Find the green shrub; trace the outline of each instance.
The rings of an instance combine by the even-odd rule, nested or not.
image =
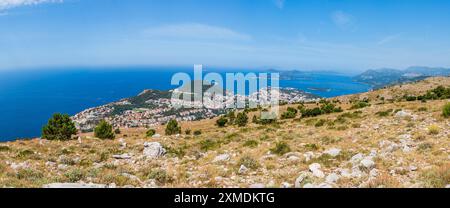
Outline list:
[[[242,157],[239,161],[239,166],[243,165],[248,168],[253,170],[258,169],[260,165],[259,165],[258,161],[253,158],[249,156],[246,156]]]
[[[418,151],[424,152],[425,151],[429,150],[433,148],[433,144],[429,143],[423,143],[418,146]]]
[[[216,125],[219,127],[225,127],[228,122],[228,119],[222,116],[223,117],[221,117],[216,121]]]
[[[16,174],[16,177],[21,180],[26,180],[35,181],[40,179],[44,177],[44,174],[42,172],[27,168],[25,169],[19,169]]]
[[[121,134],[121,130],[118,128],[114,130],[114,132],[117,136],[117,134]]]
[[[196,136],[198,136],[202,134],[202,131],[200,130],[196,130],[192,133]]]
[[[11,149],[7,146],[0,146],[0,152],[5,152],[10,150]]]
[[[315,127],[322,127],[326,122],[326,120],[324,119],[320,119],[319,121],[315,123]]]
[[[115,134],[113,133],[113,129],[112,125],[111,125],[104,120],[102,120],[96,127],[94,131],[94,136],[101,139],[113,139],[115,138]]]
[[[186,135],[190,135],[191,134],[191,130],[190,129],[186,129],[185,132]]]
[[[240,126],[238,127],[243,127],[247,125],[248,121],[248,117],[246,113],[242,112],[240,113],[238,113],[235,120],[236,125]]]
[[[34,151],[27,149],[23,150],[20,150],[17,155],[16,157],[19,158],[24,158],[34,154]]]
[[[172,179],[167,173],[165,170],[160,169],[156,169],[151,171],[148,176],[148,179],[153,179],[157,181],[158,183],[163,184],[170,182]]]
[[[307,144],[304,146],[305,150],[310,151],[316,151],[320,148],[319,147],[317,144],[310,143],[308,144]]]
[[[287,111],[283,113],[282,112],[281,119],[291,119],[296,117],[297,115],[297,111],[293,112],[295,111],[288,111],[290,110]]]
[[[173,119],[169,121],[166,127],[165,132],[166,135],[171,135],[180,134],[181,132],[181,128],[176,120]]]
[[[450,165],[448,164],[447,164],[442,166],[433,168],[425,171],[421,173],[421,178],[425,184],[426,188],[443,188],[449,184],[450,182]]]
[[[279,155],[283,155],[291,151],[291,150],[288,144],[284,142],[278,142],[274,148],[270,149],[270,151],[274,153]]]
[[[64,175],[67,179],[69,182],[74,183],[79,181],[83,179],[84,177],[84,173],[79,169],[74,169],[70,171],[64,174]]]
[[[436,125],[432,125],[428,127],[428,133],[432,135],[435,135],[439,134],[440,129],[439,126]]]
[[[429,110],[425,107],[421,107],[417,110],[420,112],[425,112]]]
[[[390,109],[385,111],[380,111],[375,114],[379,116],[381,117],[385,117],[390,115],[393,111],[394,110]]]
[[[444,106],[443,111],[443,115],[445,118],[449,118],[450,116],[450,103],[448,103]]]
[[[366,101],[357,101],[359,102],[354,103],[351,108],[352,109],[359,109],[363,108],[368,107],[371,105]]]
[[[146,133],[147,138],[148,137],[151,137],[155,135],[156,134],[156,130],[152,129],[148,129]]]
[[[64,114],[56,113],[48,121],[47,125],[45,125],[42,129],[42,137],[43,139],[52,140],[70,140],[72,137],[73,134],[74,136],[77,132],[77,128],[76,130],[75,124],[71,119],[68,114]]]
[[[208,139],[201,141],[200,142],[200,149],[206,152],[207,151],[217,148],[219,145],[218,143],[212,140]]]
[[[226,116],[229,120],[230,123],[234,123],[236,116],[234,111],[230,111]]]
[[[417,99],[417,97],[415,96],[405,96],[406,101],[416,101]]]
[[[243,146],[247,147],[251,147],[252,148],[257,147],[259,143],[257,142],[259,141],[253,140],[247,140],[244,144]]]
[[[259,120],[255,114],[252,119],[252,123],[257,124],[259,123]]]

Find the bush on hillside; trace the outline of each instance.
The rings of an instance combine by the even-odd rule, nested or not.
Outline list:
[[[156,133],[157,132],[153,129],[148,129],[146,133],[147,138],[148,137],[151,137],[155,135]]]
[[[223,117],[221,117],[216,121],[216,125],[219,127],[225,127],[228,122],[228,119],[222,116]]]
[[[240,113],[238,113],[235,120],[236,125],[240,126],[238,127],[243,127],[247,125],[248,121],[248,117],[246,113],[242,112]]]
[[[115,134],[114,134],[112,125],[107,122],[104,120],[102,120],[96,127],[94,130],[94,136],[101,139],[113,139],[115,138]]]
[[[47,125],[45,125],[42,129],[42,137],[43,139],[52,140],[70,140],[72,136],[76,134],[77,130],[74,123],[69,116],[70,115],[65,114],[55,113],[48,121]]]
[[[181,132],[181,128],[176,120],[173,119],[169,121],[166,127],[165,132],[166,135],[171,135],[180,134]]]
[[[449,118],[450,116],[450,103],[448,103],[444,106],[443,111],[443,115],[445,118]]]

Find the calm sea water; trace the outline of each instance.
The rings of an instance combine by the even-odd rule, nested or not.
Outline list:
[[[0,142],[20,138],[28,138],[40,136],[41,128],[47,121],[50,116],[55,112],[67,113],[73,115],[85,109],[101,105],[124,98],[136,95],[145,89],[151,89],[168,90],[177,87],[170,85],[171,78],[174,73],[181,71],[191,73],[192,69],[168,68],[122,68],[118,69],[63,69],[16,71],[0,71]],[[297,88],[325,97],[330,97],[367,91],[369,86],[353,82],[349,76],[330,73],[310,73],[303,80],[289,81],[281,81],[280,86]]]

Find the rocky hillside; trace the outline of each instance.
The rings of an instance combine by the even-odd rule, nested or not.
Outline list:
[[[297,187],[302,188],[325,187],[450,187],[450,119],[442,117],[443,106],[449,102],[448,98],[422,101],[409,97],[419,97],[438,86],[450,87],[450,78],[433,78],[422,81],[361,94],[334,98],[329,100],[344,111],[303,118],[298,115],[292,119],[285,119],[266,125],[250,123],[245,127],[229,126],[221,128],[215,126],[215,119],[186,122],[181,123],[183,131],[187,129],[198,131],[196,135],[187,135],[163,136],[164,126],[155,126],[157,134],[150,138],[145,137],[146,128],[123,128],[115,140],[102,140],[95,138],[90,133],[80,134],[78,140],[64,142],[60,141],[32,140],[11,142],[0,144],[0,187],[221,187]],[[313,109],[322,104],[309,102],[300,109]],[[284,112],[288,106],[296,109],[299,105],[287,105],[280,108]],[[249,118],[259,112],[251,112]]]
[[[444,68],[419,67],[409,67],[409,68],[402,70],[385,68],[381,69],[374,69],[368,70],[363,73],[359,75],[354,77],[354,80],[358,82],[366,83],[372,86],[377,89],[387,86],[403,83],[423,80],[429,77],[444,76],[450,76],[450,69]]]

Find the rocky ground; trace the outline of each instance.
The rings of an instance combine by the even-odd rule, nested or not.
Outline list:
[[[188,135],[164,136],[162,125],[156,129],[158,134],[149,139],[145,137],[145,129],[121,129],[121,134],[114,140],[102,140],[95,138],[90,134],[79,135],[79,139],[71,141],[49,141],[36,139],[10,142],[0,144],[0,187],[265,187],[295,187],[302,188],[325,187],[450,187],[450,120],[442,117],[442,108],[449,100],[429,101],[425,103],[418,101],[396,101],[405,94],[418,95],[438,85],[450,86],[450,78],[433,78],[422,82],[389,88],[363,94],[339,97],[331,100],[339,101],[344,112],[309,118],[281,120],[276,124],[266,125],[250,124],[242,128],[231,126],[223,128],[216,128],[214,119],[186,123],[182,123],[182,129],[201,130],[202,135]],[[369,98],[371,106],[360,109],[350,110],[349,100]],[[311,108],[317,104],[308,104]],[[288,106],[282,106],[282,111]]]

